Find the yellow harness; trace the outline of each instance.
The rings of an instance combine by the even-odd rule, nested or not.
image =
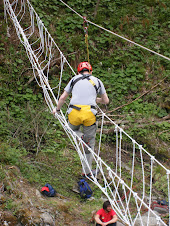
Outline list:
[[[68,116],[69,122],[73,125],[77,126],[83,124],[85,126],[89,126],[93,125],[96,121],[96,117],[95,116],[92,112],[91,110],[91,106],[89,105],[74,105],[69,107],[73,107],[72,111],[70,112]]]

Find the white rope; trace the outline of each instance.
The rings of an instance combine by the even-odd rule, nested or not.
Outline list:
[[[118,151],[119,155],[118,159],[119,157],[119,163],[120,175],[121,178],[121,149],[122,135],[122,129],[120,129],[120,133],[119,144],[119,153]]]
[[[152,50],[139,44],[124,37],[118,34],[107,29],[102,27],[102,26],[96,24],[86,19],[87,22],[97,27],[110,33],[120,38],[133,44],[148,51],[161,57],[170,61],[170,58],[167,57]],[[67,4],[61,0],[58,0],[61,2],[66,6],[72,11],[76,14],[83,19],[83,16],[82,16],[78,13],[72,8]]]
[[[57,112],[55,116],[59,121],[60,123],[78,154],[83,167],[85,162],[87,167],[92,175],[92,171],[86,158],[85,149],[86,147],[92,154],[96,168],[99,169],[102,182],[97,180],[97,178],[93,175],[87,178],[96,185],[110,201],[118,216],[123,222],[133,226],[138,217],[144,226],[141,209],[143,205],[148,211],[148,213],[152,213],[157,220],[158,224],[166,225],[156,214],[151,208],[152,194],[154,185],[150,182],[149,187],[149,203],[146,203],[145,199],[146,182],[145,180],[144,155],[148,156],[163,169],[164,169],[167,175],[167,193],[164,194],[169,201],[170,194],[169,187],[169,170],[167,169],[141,146],[135,141],[121,128],[116,124],[99,108],[102,117],[101,120],[102,122],[100,130],[100,137],[97,154],[70,128],[62,111],[61,110],[59,115]],[[4,0],[5,9],[8,13],[15,26],[18,37],[25,48],[29,59],[32,65],[34,75],[38,85],[42,88],[45,100],[51,112],[56,104],[57,104],[63,77],[64,64],[67,64],[74,75],[75,73],[65,57],[45,27],[28,0],[21,2],[21,6],[17,0],[10,4],[9,0]],[[108,119],[115,128],[115,132],[112,137],[116,140],[115,149],[112,154],[115,155],[115,160],[116,164],[111,168],[100,158],[100,151],[102,147],[102,135],[104,119]],[[132,151],[133,157],[131,163],[131,175],[130,186],[127,185],[124,180],[124,170],[122,162],[122,143],[128,139],[132,144]],[[53,88],[50,87],[48,77],[51,62],[57,52],[61,57],[60,67],[61,68],[57,87],[58,90],[57,99],[53,92]],[[140,173],[142,177],[141,187],[143,186],[142,194],[137,194],[133,189],[135,176],[136,176],[135,172]],[[21,27],[23,18],[29,16],[25,14],[27,7],[30,14],[30,22],[29,29]],[[20,12],[20,23],[19,23],[15,14],[13,11]],[[154,166],[151,160],[151,178],[153,174]],[[140,162],[135,162],[135,156],[140,157]],[[118,191],[122,190],[124,199],[123,199]],[[29,44],[30,36],[33,41]],[[39,35],[37,38],[37,31],[39,31]],[[139,165],[142,169],[139,170]],[[133,199],[135,199],[135,205],[133,200]],[[133,210],[131,214],[131,209]]]
[[[152,191],[151,193],[152,189],[152,184],[153,172],[153,168],[154,158],[151,158],[151,167],[150,180],[150,193],[149,204],[148,217],[148,226],[149,224],[149,219],[150,213],[151,203]]]
[[[57,99],[58,101],[60,94],[60,89],[62,80],[62,76],[64,67],[65,59],[64,55],[61,53],[61,70],[60,77],[59,86]]]
[[[144,172],[145,174],[144,167],[143,158],[142,147],[143,146],[139,145],[140,154],[141,158],[141,166],[142,170],[143,182],[143,197],[141,198],[144,198],[145,194],[145,176]]]
[[[118,152],[118,128],[116,125],[115,129],[116,137],[116,170],[115,171],[117,175],[118,172],[118,159],[119,161],[118,155],[119,157]]]

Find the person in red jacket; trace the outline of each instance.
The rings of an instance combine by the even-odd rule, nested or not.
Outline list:
[[[96,226],[116,226],[116,222],[118,219],[118,218],[115,212],[111,207],[111,205],[109,201],[105,201],[103,204],[103,208],[97,211],[96,215],[95,216]]]

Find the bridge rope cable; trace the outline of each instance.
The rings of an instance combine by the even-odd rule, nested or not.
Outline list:
[[[135,42],[120,35],[99,25],[94,23],[94,22],[91,21],[86,19],[87,22],[99,28],[112,34],[120,38],[133,44],[148,51],[161,57],[165,59],[170,61],[170,58],[163,55],[144,46],[141,45]],[[60,0],[59,1],[61,2],[66,6],[72,11],[76,14],[81,18],[83,19],[83,16],[81,15],[67,4],[64,1]]]
[[[150,215],[155,216],[158,225],[166,225],[166,223],[152,210],[151,205],[153,194],[157,194],[158,188],[152,183],[153,174],[157,172],[157,167],[161,168],[162,173],[161,178],[164,178],[164,185],[163,196],[170,202],[170,193],[169,188],[170,184],[169,180],[170,170],[167,169],[157,160],[115,123],[97,106],[101,116],[100,136],[98,146],[97,153],[90,148],[69,126],[66,119],[67,113],[64,115],[62,111],[54,115],[56,116],[78,154],[83,168],[88,168],[92,175],[91,177],[85,176],[99,188],[108,199],[115,210],[119,218],[125,223],[129,225],[134,225],[138,220],[142,225],[146,225],[142,216],[143,214],[143,207],[147,208],[147,225],[149,225]],[[45,100],[51,113],[56,103],[57,105],[60,93],[63,76],[64,67],[68,66],[72,73],[75,75],[74,71],[60,49],[51,36],[28,0],[22,1],[16,1],[4,0],[4,7],[6,18],[8,13],[15,27],[18,37],[25,48],[27,54],[32,66],[34,76],[38,84],[43,90]],[[106,119],[110,121],[115,129],[113,136],[115,143],[112,154],[114,160],[109,165],[104,162],[101,157],[102,151],[101,153],[103,135],[104,119]],[[57,93],[57,99],[53,92],[54,88],[50,88],[49,73],[52,64],[51,62],[57,58],[60,58],[60,63],[58,63],[60,68],[60,73],[56,79],[57,86],[55,86],[55,90]],[[85,146],[92,153],[93,159],[93,165],[96,169],[96,176],[93,175],[85,154]],[[129,143],[128,154],[133,157],[129,159],[129,165],[125,165],[122,159],[123,157],[123,145]],[[142,190],[137,193],[134,188],[138,185],[142,186]],[[149,157],[151,160],[151,165],[148,166],[145,161]],[[123,176],[127,174],[127,170],[130,177],[130,182]],[[100,180],[97,179],[97,168],[99,170]],[[26,25],[25,20],[31,24]],[[147,202],[146,197],[150,200]],[[123,193],[123,198],[120,194]],[[136,184],[136,180],[139,182]]]

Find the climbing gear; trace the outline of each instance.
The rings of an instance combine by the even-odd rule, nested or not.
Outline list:
[[[88,35],[88,27],[89,25],[87,21],[86,16],[83,16],[84,21],[83,22],[84,33]]]
[[[88,69],[86,70],[92,71],[92,67],[90,63],[86,62],[83,62],[79,63],[79,64],[77,68],[78,73],[82,71],[84,69]]]
[[[88,27],[89,25],[85,16],[83,16],[84,21],[83,24],[84,31],[85,35],[85,40],[87,51],[87,56],[88,62],[90,62],[89,59],[89,55],[88,42]]]
[[[90,80],[90,76],[92,75],[87,74],[89,75],[84,75],[74,80],[72,80],[71,85],[70,85],[73,90],[74,85],[78,82],[78,81],[86,79],[93,85],[96,91],[97,94],[98,92],[98,91],[101,86],[100,82],[99,81],[98,79],[98,88],[95,83],[91,78]]]
[[[69,108],[73,108],[79,111],[81,110],[81,108],[75,105],[69,105]]]
[[[80,194],[81,198],[85,199],[86,198],[90,198],[91,197],[93,192],[92,191],[89,185],[85,180],[86,179],[80,179],[82,180],[78,181],[78,187]]]
[[[91,108],[95,108],[94,106],[86,105],[70,105],[71,108],[74,108],[72,110],[68,115],[69,122],[73,125],[77,126],[83,124],[85,126],[89,126],[93,125],[96,121],[96,116],[92,113]]]
[[[44,187],[42,187],[41,191],[43,195],[45,195],[49,197],[54,197],[56,193],[55,189],[49,184],[47,182]]]
[[[82,108],[75,105],[71,105],[70,103],[69,108],[73,108],[77,110],[82,110],[80,109]],[[96,109],[96,107],[92,105],[91,104],[91,108]],[[83,106],[84,106],[84,105],[83,104]]]
[[[88,77],[85,78],[93,85],[96,90],[96,93],[98,93],[98,90],[100,87],[101,86],[99,81],[98,80],[99,85],[98,89],[97,87],[93,80]]]

